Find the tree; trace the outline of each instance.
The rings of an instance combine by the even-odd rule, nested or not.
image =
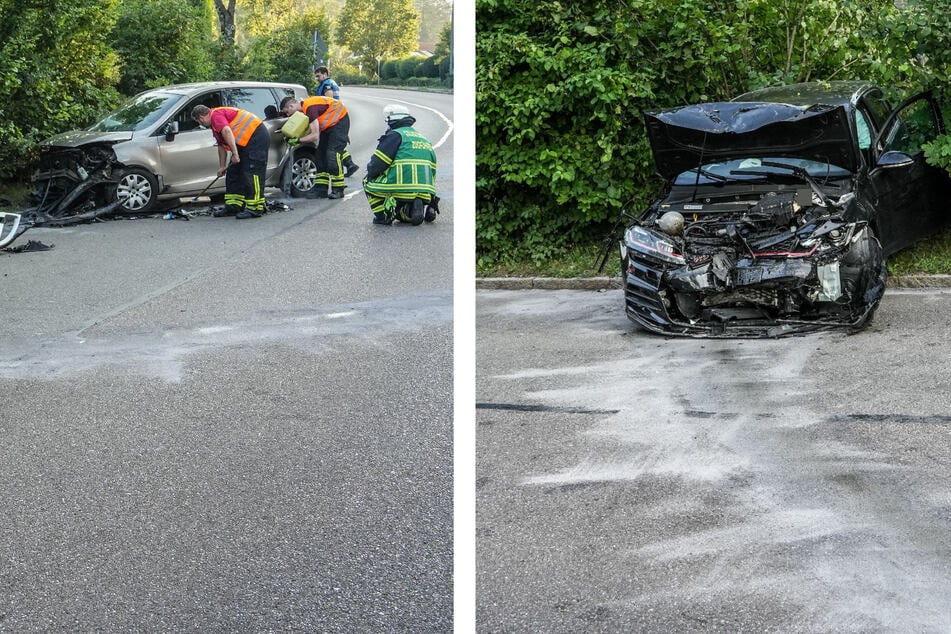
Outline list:
[[[329,21],[322,9],[311,8],[305,12],[292,12],[281,26],[253,38],[243,62],[241,72],[241,78],[254,79],[265,77],[271,80],[298,83],[314,88],[313,66],[315,61],[313,39],[313,32],[325,33],[329,31]]]
[[[413,6],[412,0],[346,0],[342,14],[338,20],[337,37],[340,42],[361,58],[365,67],[374,69],[375,74],[379,59],[401,57],[411,52],[418,46],[419,14]]]
[[[419,40],[422,42],[434,42],[438,37],[441,30],[446,23],[450,22],[452,9],[452,4],[451,0],[414,0],[414,4],[420,15],[420,25]]]
[[[318,13],[317,4],[311,0],[241,0],[236,16],[242,27],[241,32],[250,37],[269,33],[283,27],[292,22],[297,22],[300,18]],[[321,15],[326,15],[326,8],[322,7],[318,10]]]
[[[453,31],[451,23],[446,23],[443,27],[440,33],[439,38],[434,47],[433,56],[437,64],[451,55],[453,40]]]
[[[218,18],[221,40],[224,46],[231,47],[235,44],[236,36],[235,8],[236,0],[214,0],[214,5]]]
[[[150,87],[184,82],[210,79],[213,71],[211,52],[207,45],[208,35],[206,23],[202,19],[204,11],[191,0],[120,0],[118,8],[118,20],[110,38],[112,46],[122,59],[121,76],[118,88],[123,94],[130,95]]]

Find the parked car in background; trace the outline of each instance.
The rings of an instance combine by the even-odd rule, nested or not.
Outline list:
[[[790,85],[747,93],[729,102],[699,104],[644,114],[657,172],[667,181],[663,195],[627,226],[620,244],[627,316],[648,330],[663,334],[708,337],[773,337],[825,328],[861,329],[871,318],[885,290],[887,256],[948,225],[951,214],[951,180],[945,171],[926,164],[921,145],[945,132],[937,103],[924,92],[891,109],[881,89],[867,82],[841,81]]]
[[[313,188],[316,171],[314,148],[305,146],[292,153],[279,131],[286,118],[279,113],[280,102],[285,96],[307,97],[306,87],[297,84],[258,82],[221,81],[175,85],[145,91],[131,98],[89,128],[63,133],[42,141],[39,165],[33,177],[38,214],[54,218],[83,212],[94,214],[99,210],[131,214],[144,214],[152,211],[160,200],[194,196],[204,191],[217,177],[218,159],[214,138],[210,130],[201,128],[191,117],[191,109],[200,103],[209,107],[228,106],[247,110],[262,118],[272,136],[266,172],[266,186],[286,187],[292,195],[304,195]],[[224,193],[223,177],[204,193],[214,195]],[[291,169],[284,169],[292,155],[295,161]]]

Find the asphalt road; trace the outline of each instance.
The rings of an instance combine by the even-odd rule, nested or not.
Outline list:
[[[361,172],[349,179],[345,200],[288,200],[292,209],[252,220],[203,216],[187,221],[156,218],[103,222],[56,229],[31,229],[13,246],[30,238],[54,247],[47,251],[0,254],[0,508],[0,631],[327,632],[387,631],[444,632],[452,627],[452,304],[452,95],[344,88],[353,121],[351,153],[364,167],[383,129],[382,105],[398,98],[418,113],[418,128],[439,143],[441,214],[433,225],[375,227],[360,188]]]
[[[951,511],[951,291],[889,289],[870,327],[856,335],[829,333],[779,340],[669,339],[639,331],[623,315],[622,291],[477,291],[477,615],[479,632],[948,632],[951,621]]]

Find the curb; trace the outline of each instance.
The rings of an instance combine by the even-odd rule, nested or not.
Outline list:
[[[490,278],[476,277],[476,290],[529,290],[533,289],[554,290],[591,290],[622,289],[623,285],[620,276],[614,277],[603,276],[586,278],[518,277],[494,277]],[[906,275],[889,278],[887,288],[951,288],[951,275]]]
[[[531,289],[560,290],[588,290],[619,289],[623,287],[620,276],[616,277],[604,277],[574,278],[530,277],[526,278],[504,277],[486,278],[476,277],[476,289],[482,289],[526,290]]]

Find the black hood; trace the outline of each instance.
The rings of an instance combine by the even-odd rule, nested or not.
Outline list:
[[[722,102],[693,105],[662,111],[645,113],[646,124],[658,173],[668,180],[701,164],[723,160],[758,157],[797,157],[827,162],[855,172],[859,160],[852,150],[853,144],[847,112],[843,106],[801,106],[777,103],[755,102]]]

